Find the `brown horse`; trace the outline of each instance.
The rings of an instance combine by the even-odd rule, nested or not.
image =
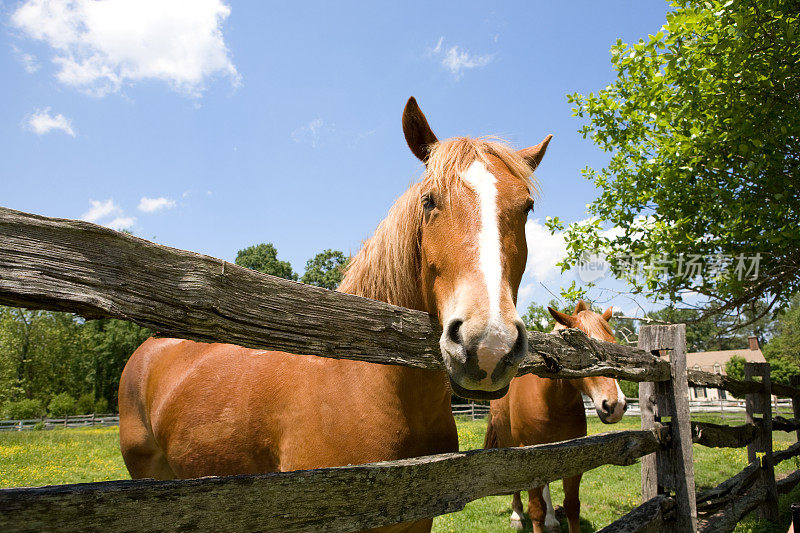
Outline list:
[[[587,422],[581,393],[591,397],[601,421],[613,424],[621,419],[626,409],[625,397],[614,378],[594,377],[575,379],[548,379],[528,374],[513,379],[507,396],[491,402],[485,445],[486,448],[520,446],[557,442],[587,435]],[[592,311],[584,301],[579,301],[571,316],[548,307],[556,322],[555,330],[567,328],[579,328],[593,338],[611,342],[616,341],[608,323],[612,313],[611,307],[601,315]],[[559,524],[555,517],[549,491],[549,486],[530,489],[528,510],[534,532],[559,531]],[[565,496],[564,505],[570,533],[580,533],[579,516],[579,487],[581,475],[563,479]],[[522,530],[523,507],[520,492],[513,495],[511,526]]]
[[[457,433],[450,405],[451,389],[465,397],[490,399],[504,395],[527,348],[527,334],[515,308],[518,287],[526,264],[525,222],[533,203],[532,172],[544,155],[550,136],[537,146],[515,151],[500,142],[469,138],[437,139],[413,97],[406,104],[402,121],[406,140],[413,153],[427,165],[422,179],[399,198],[375,233],[354,258],[338,290],[435,314],[444,328],[440,343],[445,372],[250,349],[224,344],[205,344],[176,339],[149,339],[133,354],[123,373],[120,385],[120,443],[126,465],[133,478],[177,478],[285,471],[399,459],[458,450]],[[431,519],[387,528],[400,531],[430,531]]]

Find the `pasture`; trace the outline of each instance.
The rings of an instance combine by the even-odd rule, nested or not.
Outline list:
[[[0,487],[30,486],[112,480],[129,478],[118,449],[118,427],[108,428],[13,432],[0,433]],[[584,474],[581,490],[583,531],[590,532],[605,526],[640,503],[640,467],[604,466]],[[510,496],[494,496],[469,503],[463,511],[435,518],[433,531],[438,533],[471,531],[488,532],[509,532]],[[694,445],[694,454],[698,489],[710,487],[735,474],[747,465],[747,449],[715,449]],[[473,449],[482,447],[486,421],[458,419],[459,449]],[[596,417],[589,417],[589,434],[621,429],[638,429],[639,417],[628,416],[614,426],[603,425]],[[737,526],[736,532],[757,532],[786,531],[747,519]],[[782,524],[788,524],[788,501],[800,501],[800,487],[781,498]],[[793,434],[774,432],[775,450],[783,449],[795,441]],[[776,472],[779,476],[800,468],[800,460],[794,458],[777,465]],[[551,485],[554,503],[558,504],[564,496],[558,482]],[[694,416],[695,420],[720,423],[721,419],[712,413]],[[725,423],[740,423],[727,417]]]

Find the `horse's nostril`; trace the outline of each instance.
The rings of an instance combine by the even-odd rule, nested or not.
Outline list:
[[[611,411],[607,400],[603,400],[602,404],[602,408],[603,412],[608,413],[612,412]]]
[[[512,350],[512,354],[516,357],[521,357],[525,355],[524,353],[527,342],[527,331],[523,324],[518,323],[516,326],[517,328],[517,338],[515,342]]]
[[[461,320],[452,320],[449,324],[447,328],[447,336],[450,341],[454,343],[459,345],[463,344],[460,332],[460,328],[464,322]]]

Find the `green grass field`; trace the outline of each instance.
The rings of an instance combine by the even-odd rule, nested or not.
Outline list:
[[[0,433],[0,487],[31,486],[125,479],[129,478],[118,449],[118,427],[109,428],[11,432]],[[628,467],[604,466],[585,474],[581,487],[582,515],[582,531],[590,532],[605,526],[640,503],[640,489],[639,466]],[[463,511],[435,518],[434,532],[510,532],[509,521],[511,511],[509,495],[485,498],[468,504]],[[698,490],[713,486],[741,470],[747,463],[746,449],[712,449],[695,445],[695,473]],[[748,520],[738,526],[736,532],[785,532],[789,522],[788,509],[790,501],[800,501],[800,487],[781,499],[782,523],[778,528]],[[462,450],[481,448],[483,441],[485,421],[458,420],[460,446]],[[604,426],[595,416],[589,419],[589,434],[612,430],[639,428],[639,418],[627,417],[616,426]],[[793,434],[774,432],[775,450],[783,449],[794,442]],[[780,475],[800,468],[800,462],[795,458],[779,464],[775,471]],[[564,499],[560,483],[553,483],[551,487],[554,502],[557,506]],[[720,423],[719,419],[712,415],[695,418]],[[724,423],[741,423],[729,418]]]

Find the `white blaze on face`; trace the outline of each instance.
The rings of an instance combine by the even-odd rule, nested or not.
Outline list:
[[[491,382],[491,375],[497,364],[509,351],[513,342],[503,323],[500,307],[500,300],[502,276],[502,268],[500,238],[497,202],[497,179],[482,162],[476,161],[468,168],[463,177],[466,182],[475,192],[478,198],[478,204],[480,227],[478,238],[479,250],[479,266],[484,278],[487,294],[489,315],[483,340],[477,347],[478,364],[487,374],[485,380]]]
[[[475,161],[467,170],[463,177],[478,196],[478,207],[480,216],[479,249],[479,265],[485,280],[488,295],[490,323],[500,322],[500,289],[502,273],[499,225],[497,210],[497,195],[496,178],[481,161]]]

